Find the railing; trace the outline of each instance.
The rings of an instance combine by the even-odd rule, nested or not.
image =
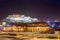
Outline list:
[[[15,35],[22,36],[25,37],[23,36],[34,37],[45,37],[43,38],[52,37],[60,37],[60,34],[43,34],[35,32],[0,32],[0,36],[3,35],[3,36],[8,35],[12,36],[9,34]]]

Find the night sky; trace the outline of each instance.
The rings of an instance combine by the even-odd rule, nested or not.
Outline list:
[[[16,12],[17,13],[27,15],[33,17],[35,17],[41,19],[52,19],[52,20],[56,19],[60,20],[60,1],[58,0],[0,0],[0,19],[1,19],[5,18],[8,14],[12,14]]]

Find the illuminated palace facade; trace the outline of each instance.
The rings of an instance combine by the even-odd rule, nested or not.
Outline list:
[[[33,18],[29,16],[22,15],[16,14],[12,14],[14,15],[7,15],[9,16],[4,19],[3,20],[1,25],[0,26],[1,27],[2,25],[3,28],[2,29],[0,28],[1,30],[7,32],[22,32],[20,31],[25,32],[36,32],[47,33],[48,31],[48,34],[51,29],[49,25],[45,22],[40,22],[37,18]]]

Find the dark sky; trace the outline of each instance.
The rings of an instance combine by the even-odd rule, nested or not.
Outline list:
[[[60,1],[58,0],[0,0],[0,19],[6,18],[5,17],[9,14],[13,14],[11,13],[17,12],[17,13],[26,15],[39,18],[42,19],[52,19],[52,20],[56,19],[60,20]]]

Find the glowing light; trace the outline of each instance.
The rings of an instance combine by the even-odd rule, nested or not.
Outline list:
[[[2,27],[4,26],[0,25],[0,29],[4,28]]]
[[[55,22],[58,22],[58,20],[55,20]]]
[[[6,25],[6,22],[2,22],[2,25]]]
[[[7,27],[8,25],[8,27],[12,25],[8,24],[6,24]]]
[[[10,20],[10,22],[37,22],[40,21],[36,18],[33,18],[29,16],[19,15],[21,16],[17,15],[10,15],[7,17],[5,18]]]
[[[58,26],[59,28],[60,26],[60,25]]]
[[[47,23],[50,23],[50,21],[47,21]]]
[[[55,27],[55,24],[52,24],[51,27]]]

